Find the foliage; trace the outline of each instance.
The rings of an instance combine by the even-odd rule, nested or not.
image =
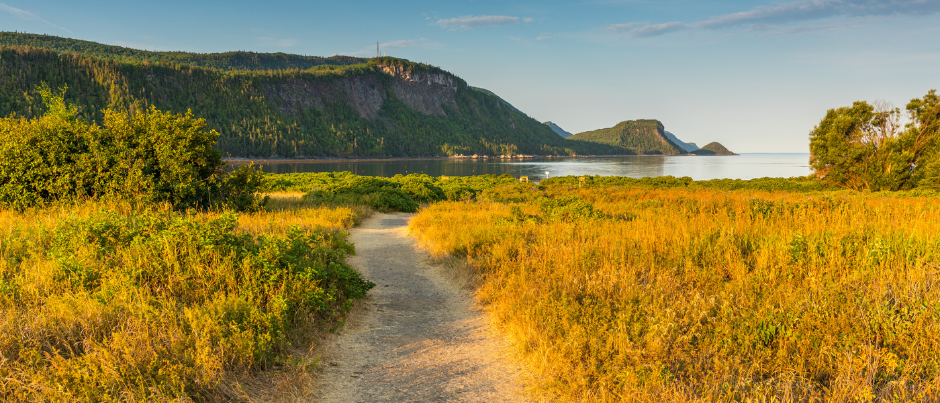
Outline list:
[[[939,338],[934,326],[940,321],[940,290],[932,285],[940,272],[940,232],[933,223],[940,222],[940,203],[936,198],[894,193],[865,194],[802,189],[799,193],[756,190],[765,185],[781,188],[817,180],[757,180],[732,191],[671,177],[659,182],[610,178],[605,185],[596,177],[579,189],[564,177],[526,188],[517,185],[495,188],[504,202],[438,203],[423,209],[411,223],[411,230],[435,252],[467,256],[483,280],[476,294],[484,301],[533,374],[540,399],[551,401],[931,401],[940,397]],[[588,206],[604,215],[569,215],[557,220],[557,206]],[[511,198],[513,192],[532,196]]]
[[[230,213],[215,215],[131,210],[127,205],[91,205],[19,213],[0,209],[0,401],[218,401],[247,400],[238,378],[277,366],[290,365],[289,348],[307,348],[317,330],[328,330],[344,317],[353,299],[362,298],[372,285],[344,262],[347,254],[354,252],[341,229],[355,221],[353,210],[320,208],[239,216]],[[277,218],[278,226],[258,226]],[[301,225],[281,225],[293,221]]]
[[[858,190],[903,190],[921,186],[939,187],[940,171],[940,97],[932,90],[921,99],[914,99],[906,106],[911,122],[902,129],[900,125],[900,110],[896,108],[876,107],[864,101],[855,102],[852,106],[829,110],[826,115],[810,134],[811,165],[815,175],[828,184]]]
[[[109,196],[138,199],[146,203],[168,203],[177,208],[217,205],[256,210],[262,203],[253,196],[260,184],[260,173],[246,168],[226,177],[221,176],[222,162],[219,153],[212,148],[219,133],[206,130],[204,120],[194,118],[190,112],[185,115],[162,112],[153,107],[130,114],[108,109],[104,111],[104,124],[88,123],[78,115],[78,107],[65,103],[65,88],[55,94],[46,85],[39,90],[44,102],[45,112],[31,119],[14,115],[0,119],[0,206],[24,208],[52,202]]]
[[[622,122],[611,128],[601,129],[575,134],[567,139],[604,144],[628,150],[630,154],[641,154],[676,155],[687,154],[687,152],[666,137],[663,124],[656,120],[637,120]]]
[[[468,177],[441,177],[435,178],[422,174],[398,175],[388,178],[360,176],[347,172],[269,174],[264,176],[272,191],[284,191],[308,192],[304,199],[314,203],[343,204],[364,204],[374,209],[386,211],[393,210],[408,212],[415,212],[420,204],[446,200],[458,201],[474,199],[480,192],[502,184],[517,183],[516,179],[508,175],[484,175]]]
[[[539,182],[542,187],[563,186],[573,187],[577,186],[598,187],[619,186],[635,186],[656,189],[685,188],[696,189],[698,188],[729,191],[734,190],[757,190],[771,192],[811,192],[825,190],[835,190],[839,188],[824,183],[813,177],[800,177],[786,178],[766,177],[747,180],[735,179],[717,179],[696,181],[689,177],[678,177],[668,176],[637,178],[597,175],[599,176],[585,176],[583,183],[576,176],[554,177]]]
[[[279,53],[232,52],[205,54],[182,52],[155,52],[102,44],[93,42],[53,36],[22,33],[0,32],[0,46],[13,47],[30,47],[50,50],[62,54],[76,54],[126,63],[137,64],[160,63],[201,67],[225,70],[277,70],[294,69],[303,70],[324,66],[342,66],[366,63],[366,59],[344,56],[335,56],[327,58]]]

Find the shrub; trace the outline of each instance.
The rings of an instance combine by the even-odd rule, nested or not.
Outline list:
[[[178,209],[218,205],[249,208],[257,208],[263,200],[251,200],[261,184],[259,174],[250,173],[251,168],[240,170],[231,179],[223,176],[221,156],[213,147],[218,136],[218,132],[206,130],[205,120],[194,118],[191,113],[175,114],[160,111],[152,107],[145,111],[127,112],[105,110],[103,126],[80,119],[77,108],[64,102],[65,88],[55,94],[46,86],[39,90],[46,108],[45,113],[31,120],[13,115],[0,119],[0,205],[19,209],[61,201],[71,201],[105,196],[136,199],[146,203],[168,203]]]

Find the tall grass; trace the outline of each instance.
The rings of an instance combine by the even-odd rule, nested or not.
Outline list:
[[[719,191],[700,188],[657,189],[645,186],[589,186],[582,189],[563,183],[542,188],[520,185],[489,191],[488,202],[445,202],[428,206],[412,222],[412,231],[435,252],[467,256],[481,274],[479,298],[487,304],[536,377],[538,395],[564,401],[741,401],[746,400],[907,401],[940,400],[940,230],[940,200],[927,198],[841,192],[809,192]]]
[[[228,213],[184,213],[119,204],[94,203],[20,212],[0,210],[0,401],[211,401],[248,400],[250,394],[239,380],[266,370],[294,364],[290,349],[308,347],[312,335],[341,321],[353,299],[362,297],[372,285],[345,263],[345,256],[354,250],[343,231],[368,212],[344,207],[311,207],[283,198],[274,198],[271,212],[239,215]]]

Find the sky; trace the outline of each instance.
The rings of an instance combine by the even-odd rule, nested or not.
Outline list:
[[[473,86],[489,89],[538,121],[552,121],[571,133],[609,127],[631,119],[657,119],[681,140],[702,145],[716,140],[735,152],[808,152],[808,134],[829,109],[849,105],[858,100],[886,101],[903,110],[908,101],[940,87],[940,0],[800,0],[794,1],[686,0],[506,1],[484,0],[436,1],[214,1],[0,0],[0,30],[61,36],[147,50],[175,50],[206,53],[240,50],[326,56],[337,55],[374,56],[377,41],[387,55],[438,66],[459,76]]]

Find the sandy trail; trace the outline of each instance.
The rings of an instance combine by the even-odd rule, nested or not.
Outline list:
[[[507,346],[488,330],[488,319],[474,303],[471,294],[444,277],[440,269],[429,263],[427,254],[416,248],[414,239],[406,234],[411,214],[376,214],[351,231],[351,241],[355,244],[357,253],[349,262],[377,286],[354,309],[346,326],[323,345],[325,367],[318,384],[319,402],[525,402],[519,368],[506,357]]]

